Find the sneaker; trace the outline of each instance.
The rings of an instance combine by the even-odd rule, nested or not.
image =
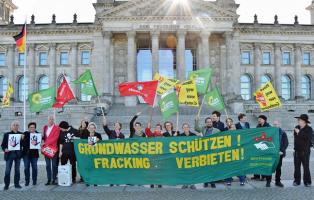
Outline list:
[[[19,185],[15,185],[16,190],[17,189],[21,189],[22,187]]]
[[[9,186],[5,186],[3,190],[5,191],[9,189]]]
[[[293,186],[299,186],[300,184],[301,183],[293,182]]]
[[[216,188],[216,187],[215,183],[211,183],[210,186],[211,184],[211,188]]]
[[[240,186],[245,186],[245,182],[240,182]]]
[[[183,189],[188,189],[188,186],[187,185],[183,185],[182,188]]]
[[[269,182],[267,182],[266,185],[266,187],[271,187],[271,183]]]
[[[275,185],[279,187],[284,187],[284,185],[280,182],[276,182]]]
[[[196,188],[196,186],[195,185],[191,185],[190,188],[190,189],[195,190]]]

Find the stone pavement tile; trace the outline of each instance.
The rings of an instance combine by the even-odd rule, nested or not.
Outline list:
[[[102,185],[96,186],[92,185],[88,186],[84,185],[85,189],[84,188],[84,192],[90,193],[88,192],[112,192],[114,193],[119,192],[123,192],[125,190],[125,186],[119,186],[109,187],[109,185],[101,186]]]
[[[52,185],[46,186],[45,183],[39,183],[41,184],[37,184],[36,186],[29,186],[29,190],[34,191],[51,191],[55,188],[59,187],[60,186]]]
[[[52,191],[57,191],[62,192],[60,191],[64,192],[68,191],[73,192],[84,192],[86,189],[87,188],[85,184],[74,184],[70,186],[60,186],[53,188],[52,187]]]

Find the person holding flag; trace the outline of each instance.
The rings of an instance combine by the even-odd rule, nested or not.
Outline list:
[[[114,123],[114,130],[110,130],[108,127],[107,119],[104,115],[103,118],[103,128],[109,139],[109,140],[116,139],[125,139],[125,135],[121,132],[122,126],[123,125],[119,122]]]
[[[130,122],[130,138],[135,138],[146,137],[145,133],[142,129],[142,124],[139,122],[135,122],[138,117],[141,113],[140,111],[139,113],[138,113],[134,116]]]

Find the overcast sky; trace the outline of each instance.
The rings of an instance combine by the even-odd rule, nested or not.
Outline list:
[[[23,23],[26,15],[30,21],[30,16],[34,13],[36,23],[50,23],[52,14],[55,13],[57,22],[71,22],[73,18],[73,13],[78,13],[78,22],[93,22],[95,12],[92,3],[96,2],[96,0],[12,0],[19,8],[14,12],[15,19],[15,23]],[[302,24],[310,24],[310,12],[304,9],[309,6],[312,0],[236,0],[236,2],[240,4],[240,8],[237,10],[240,17],[239,22],[252,22],[255,12],[259,17],[259,22],[266,23],[272,23],[274,20],[274,16],[276,13],[279,17],[279,23],[293,23],[295,14],[299,16],[299,22]]]

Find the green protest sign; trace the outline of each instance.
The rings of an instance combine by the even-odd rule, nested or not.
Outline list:
[[[270,175],[275,171],[279,158],[279,130],[276,128],[262,128],[258,129],[254,129],[231,131],[219,133],[208,137],[182,137],[160,138],[141,138],[121,140],[112,140],[102,141],[91,147],[86,140],[75,140],[75,151],[78,164],[79,173],[83,176],[85,182],[89,184],[138,184],[142,185],[149,184],[175,185],[186,184],[192,184],[216,181],[235,176],[250,174],[259,174]]]

